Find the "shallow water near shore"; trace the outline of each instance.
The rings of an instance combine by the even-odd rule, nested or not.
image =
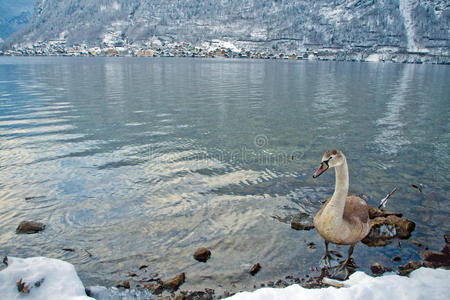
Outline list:
[[[290,228],[291,216],[300,212],[316,214],[324,198],[331,196],[334,188],[334,173],[329,171],[314,181],[311,176],[325,151],[331,148],[341,149],[347,156],[350,174],[350,193],[366,196],[369,204],[374,205],[397,185],[398,189],[386,207],[416,222],[416,229],[408,241],[396,241],[385,247],[373,248],[358,243],[353,256],[360,269],[370,274],[370,265],[376,261],[393,269],[411,259],[419,259],[419,243],[438,250],[443,246],[443,234],[450,232],[450,153],[450,70],[448,66],[369,63],[278,61],[172,58],[0,58],[0,254],[22,257],[43,256],[62,259],[74,264],[85,286],[113,286],[135,272],[140,278],[155,275],[164,279],[185,271],[186,282],[181,289],[214,288],[217,293],[252,289],[254,285],[292,275],[300,277],[313,272],[323,254],[323,242],[315,230],[297,231]],[[47,224],[45,231],[32,235],[15,235],[15,229],[22,220],[34,220]],[[212,257],[207,263],[196,262],[191,256],[199,246],[211,249]],[[250,276],[247,271],[258,261],[263,268],[255,277]],[[400,262],[391,261],[396,255],[402,257]],[[348,247],[338,247],[344,256]],[[421,186],[422,193],[411,185]],[[307,246],[312,241],[316,249]]]

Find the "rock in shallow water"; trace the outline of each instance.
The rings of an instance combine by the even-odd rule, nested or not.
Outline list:
[[[185,273],[180,273],[174,277],[167,280],[163,282],[162,287],[167,290],[172,292],[177,290],[181,284],[183,284],[185,280]]]
[[[17,234],[33,234],[44,230],[46,226],[45,224],[39,222],[29,221],[22,221],[17,228],[16,231]]]
[[[375,263],[371,265],[371,270],[374,276],[378,276],[383,274],[383,273],[392,271],[392,269],[387,268],[378,263]]]
[[[211,255],[211,251],[206,248],[199,248],[193,255],[196,260],[201,262],[205,262],[209,259]]]
[[[309,214],[305,213],[300,213],[298,214],[293,216],[291,222],[291,228],[295,229],[296,230],[310,230],[314,228],[313,219]]]
[[[371,218],[371,230],[369,234],[361,241],[368,246],[383,246],[387,245],[391,243],[393,238],[407,239],[411,236],[411,232],[415,230],[415,223],[405,218],[399,217],[401,214],[391,212],[387,212],[371,207],[369,210],[369,214]]]
[[[448,269],[450,268],[450,235],[444,235],[444,237],[446,244],[441,251],[424,251],[420,254],[423,258],[423,265],[426,267],[438,268],[441,267]]]
[[[260,270],[261,269],[261,265],[258,263],[257,263],[250,269],[249,273],[253,276],[257,274]]]
[[[409,262],[402,266],[399,266],[398,269],[398,274],[403,276],[407,276],[408,275],[413,271],[421,267],[422,265],[422,263],[415,261],[409,261]]]

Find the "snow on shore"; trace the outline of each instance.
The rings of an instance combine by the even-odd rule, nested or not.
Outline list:
[[[421,268],[411,273],[409,277],[396,275],[392,273],[379,277],[372,277],[364,273],[359,271],[351,275],[349,279],[345,281],[343,288],[337,288],[331,287],[319,289],[306,289],[298,285],[293,285],[283,289],[269,288],[264,288],[251,292],[245,292],[239,293],[229,298],[231,300],[267,300],[272,299],[276,300],[313,299],[321,299],[328,300],[337,299],[341,300],[348,299],[362,299],[366,300],[375,299],[409,299],[425,299],[429,300],[440,299],[449,299],[450,293],[450,270]]]
[[[229,298],[231,300],[267,300],[274,299],[278,300],[313,299],[324,299],[328,300],[337,299],[362,299],[366,300],[375,299],[425,299],[429,300],[440,299],[448,299],[450,292],[450,270],[421,268],[411,273],[409,277],[400,276],[390,273],[380,277],[372,277],[362,272],[356,272],[344,283],[344,287],[340,288],[331,287],[319,289],[307,289],[295,284],[282,289],[278,288],[264,288],[251,292],[241,292]],[[84,287],[77,274],[73,265],[64,261],[42,257],[36,257],[23,259],[14,257],[8,257],[8,267],[0,272],[0,299],[41,299],[50,300],[54,299],[83,300],[94,299],[86,296]],[[28,293],[19,292],[17,284],[21,280],[30,288]]]
[[[35,300],[39,299],[52,300],[52,299],[83,300],[94,299],[86,296],[85,289],[77,274],[73,265],[64,261],[42,257],[34,257],[25,259],[13,257],[7,257],[8,267],[0,272],[0,299],[31,299]],[[27,293],[19,292],[17,283],[22,280],[30,291]]]

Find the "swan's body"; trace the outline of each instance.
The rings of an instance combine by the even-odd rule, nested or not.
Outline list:
[[[343,245],[350,245],[349,255],[345,263],[347,263],[352,253],[354,245],[365,237],[370,232],[370,225],[368,211],[368,207],[365,201],[359,197],[355,196],[348,196],[349,182],[348,168],[345,156],[339,150],[330,150],[323,156],[321,165],[313,177],[317,177],[331,167],[335,167],[336,171],[336,181],[335,190],[331,199],[326,202],[314,218],[314,225],[320,235],[325,239],[326,249],[326,256],[328,256],[328,242]]]

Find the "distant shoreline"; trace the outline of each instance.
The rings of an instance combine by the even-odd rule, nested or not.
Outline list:
[[[328,61],[373,62],[383,62],[417,64],[450,64],[450,55],[432,53],[427,49],[420,51],[410,51],[396,47],[366,48],[361,46],[349,49],[326,47],[318,48],[314,47],[295,50],[286,53],[269,51],[246,50],[219,44],[212,44],[207,47],[201,47],[182,42],[163,45],[158,44],[146,46],[123,45],[115,46],[89,47],[85,44],[79,44],[68,46],[65,41],[58,41],[40,42],[25,46],[16,46],[11,49],[0,51],[0,56],[32,56],[95,57],[181,57],[204,58],[217,58],[264,59],[283,60]]]

